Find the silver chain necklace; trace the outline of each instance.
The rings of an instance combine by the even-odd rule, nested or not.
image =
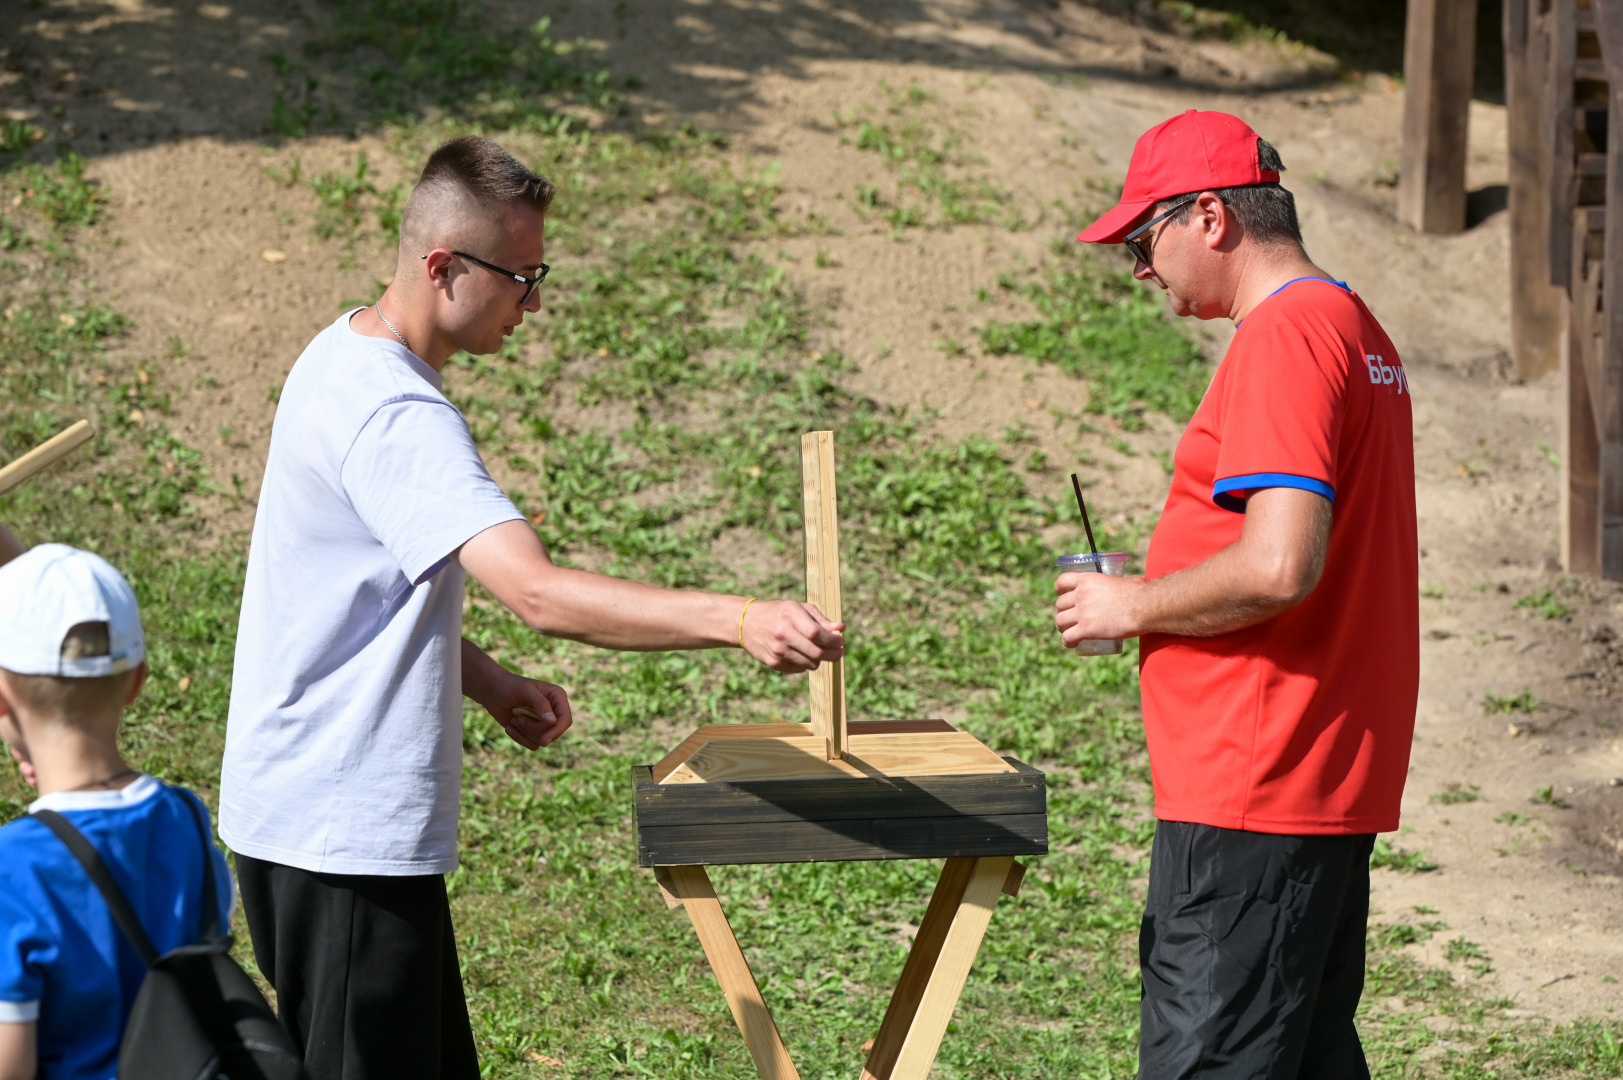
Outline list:
[[[390,330],[403,346],[414,353],[406,339],[382,313],[378,304],[374,303],[373,307],[375,312],[386,327]]]

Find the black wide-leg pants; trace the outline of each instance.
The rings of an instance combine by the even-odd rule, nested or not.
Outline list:
[[[276,989],[279,1015],[302,1054],[311,1080],[478,1080],[479,1068],[462,983],[443,875],[392,877],[316,873],[237,854],[237,882],[259,969]]]
[[[1364,984],[1372,834],[1320,836],[1262,834],[1189,823],[1158,822],[1152,851],[1149,887],[1140,940],[1142,984],[1139,1080],[1368,1080],[1370,1075],[1353,1019]]]

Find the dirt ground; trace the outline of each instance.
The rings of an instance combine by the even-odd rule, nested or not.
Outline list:
[[[1167,488],[1155,451],[1171,450],[1179,432],[1164,419],[1135,434],[1083,432],[1079,384],[1021,358],[980,355],[975,328],[1010,308],[977,306],[974,291],[1009,270],[1042,262],[1053,239],[1074,233],[1101,180],[1120,181],[1137,134],[1190,106],[1239,112],[1280,149],[1300,203],[1310,255],[1363,294],[1398,346],[1414,387],[1423,584],[1423,686],[1399,849],[1425,852],[1439,867],[1423,873],[1376,872],[1376,919],[1441,919],[1449,928],[1414,948],[1441,965],[1445,941],[1464,936],[1491,960],[1479,984],[1530,1012],[1564,1019],[1623,1006],[1623,734],[1618,728],[1623,588],[1561,578],[1558,560],[1558,377],[1515,381],[1509,359],[1504,109],[1478,101],[1471,112],[1472,229],[1454,238],[1419,237],[1393,219],[1403,89],[1386,75],[1328,77],[1334,58],[1286,43],[1203,40],[1149,17],[1150,7],[1005,0],[889,0],[859,5],[726,0],[642,1],[619,5],[533,5],[565,35],[597,43],[618,79],[641,77],[630,102],[648,124],[691,122],[732,134],[731,151],[748,168],[778,161],[787,210],[825,215],[835,234],[785,240],[784,264],[827,315],[827,341],[858,363],[861,388],[886,402],[938,408],[945,433],[998,435],[1019,424],[1056,465],[1085,461],[1099,510],[1119,528],[1154,515]],[[365,246],[349,268],[310,231],[309,198],[266,175],[298,154],[307,174],[348,165],[360,149],[388,173],[393,159],[375,138],[322,137],[278,145],[264,133],[276,82],[266,53],[295,50],[312,23],[298,3],[122,0],[33,0],[0,6],[0,109],[73,146],[111,193],[106,261],[95,270],[108,302],[134,320],[123,349],[172,373],[178,431],[204,452],[219,493],[206,508],[214,535],[228,543],[249,525],[272,419],[271,393],[310,336],[392,271],[392,252]],[[853,206],[858,184],[889,183],[877,158],[843,143],[835,117],[914,83],[930,92],[933,121],[959,130],[994,176],[1044,212],[1032,229],[913,230],[900,242]],[[1486,714],[1485,693],[1510,696],[1527,688],[1543,703],[1533,713]],[[1551,587],[1572,612],[1550,620],[1514,602]],[[1200,330],[1218,353],[1232,330],[1211,323]],[[1381,678],[1383,643],[1369,642],[1369,678]],[[969,343],[962,356],[935,347],[946,338]]]

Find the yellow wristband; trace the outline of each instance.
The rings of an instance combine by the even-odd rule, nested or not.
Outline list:
[[[738,627],[738,641],[740,649],[744,647],[743,638],[743,633],[744,619],[750,606],[755,602],[757,598],[752,597],[748,598],[741,612]]]

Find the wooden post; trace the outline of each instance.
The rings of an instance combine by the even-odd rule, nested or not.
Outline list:
[[[1541,82],[1544,60],[1533,52],[1533,42],[1540,40],[1531,33],[1530,0],[1504,0],[1502,30],[1504,44],[1508,139],[1512,350],[1518,376],[1528,380],[1559,369],[1561,340],[1565,328],[1562,290],[1551,284],[1546,264],[1549,250],[1550,219],[1547,192],[1550,179],[1543,125]]]
[[[1623,580],[1623,137],[1619,137],[1619,122],[1623,122],[1623,11],[1614,3],[1592,4],[1597,17],[1597,32],[1609,85],[1607,108],[1612,137],[1607,139],[1605,192],[1604,259],[1601,279],[1603,324],[1600,332],[1598,378],[1592,390],[1599,452],[1598,499],[1600,576],[1613,580]]]
[[[1561,519],[1562,563],[1567,573],[1597,575],[1600,571],[1600,528],[1596,511],[1598,503],[1596,479],[1599,468],[1599,452],[1583,351],[1587,343],[1578,324],[1575,304],[1563,298],[1562,306],[1569,324],[1561,339],[1560,357],[1563,388]]]
[[[803,487],[808,600],[832,621],[842,620],[838,527],[833,434],[830,430],[805,433],[802,438]],[[824,738],[827,759],[842,757],[847,749],[847,727],[843,660],[820,664],[810,675],[811,721],[814,733]]]
[[[1422,232],[1444,234],[1464,230],[1466,203],[1465,176],[1469,106],[1472,88],[1477,0],[1408,0],[1404,68],[1406,96],[1398,198],[1400,219]]]
[[[1571,275],[1573,257],[1571,225],[1577,186],[1574,137],[1574,74],[1577,30],[1575,0],[1550,0],[1546,13],[1536,17],[1543,25],[1542,39],[1547,51],[1541,74],[1542,100],[1540,104],[1548,170],[1544,177],[1549,218],[1549,273],[1552,284],[1573,290],[1578,287]]]

